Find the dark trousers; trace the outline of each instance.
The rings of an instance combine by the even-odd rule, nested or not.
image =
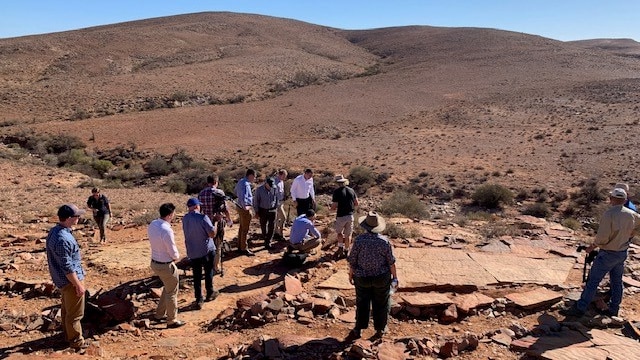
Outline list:
[[[204,276],[206,293],[207,297],[211,296],[213,293],[213,271],[214,253],[210,252],[205,256],[200,258],[192,259],[191,260],[192,267],[193,271],[193,277],[195,297],[196,301],[201,301],[203,298],[201,289],[202,273],[204,267]]]
[[[314,208],[313,207],[313,202],[311,197],[309,196],[308,198],[304,199],[294,199],[296,200],[296,204],[297,216],[299,216],[305,214],[307,210]]]
[[[356,290],[356,329],[365,329],[368,327],[370,312],[371,311],[375,330],[382,331],[386,329],[390,307],[390,297],[391,275],[389,272],[381,275],[369,277],[358,277],[354,276],[354,282]]]
[[[275,227],[276,211],[275,209],[271,210],[263,208],[259,208],[258,211],[263,239],[265,240],[265,243],[270,243],[273,239],[274,231]]]

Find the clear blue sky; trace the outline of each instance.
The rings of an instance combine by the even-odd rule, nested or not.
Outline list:
[[[207,11],[225,11],[268,15],[299,20],[315,24],[345,29],[366,29],[382,27],[412,25],[423,25],[453,27],[486,27],[528,33],[565,41],[598,38],[631,38],[640,42],[640,1],[636,0],[406,0],[339,0],[128,0],[4,0],[0,14],[0,38],[55,32],[156,17]]]

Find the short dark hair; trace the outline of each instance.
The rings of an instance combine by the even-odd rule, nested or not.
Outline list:
[[[207,183],[211,184],[220,182],[219,181],[219,176],[215,174],[214,174],[207,176]]]
[[[100,191],[100,189],[96,187],[95,187],[91,190],[92,194],[95,193],[99,193]]]
[[[254,169],[253,169],[250,168],[246,170],[245,176],[247,177],[251,175],[256,175],[256,173]]]
[[[163,218],[169,215],[175,211],[175,205],[171,203],[165,203],[160,206],[159,211],[160,217]]]
[[[308,218],[314,217],[316,214],[316,213],[313,209],[309,209],[305,212],[305,216]]]
[[[310,168],[306,168],[304,171],[304,173],[306,173],[313,174],[313,170]]]

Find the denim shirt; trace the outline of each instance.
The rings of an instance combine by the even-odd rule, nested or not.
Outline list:
[[[58,224],[50,230],[46,240],[46,250],[49,272],[56,287],[62,288],[70,283],[66,275],[75,272],[79,280],[83,280],[85,275],[84,271],[81,264],[81,257],[79,245],[71,233],[71,229]]]

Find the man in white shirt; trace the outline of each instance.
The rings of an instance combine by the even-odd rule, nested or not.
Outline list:
[[[313,169],[307,168],[303,173],[295,178],[292,183],[290,193],[296,205],[297,216],[305,214],[307,210],[314,210],[316,206],[315,199],[315,193],[313,179]]]
[[[175,241],[174,234],[170,224],[175,215],[175,206],[171,203],[165,203],[159,207],[160,218],[153,220],[148,227],[148,233],[151,249],[151,262],[150,266],[153,271],[160,279],[164,285],[158,306],[155,313],[155,321],[161,321],[166,315],[167,321],[167,328],[176,328],[185,325],[185,322],[177,319],[178,306],[177,305],[177,297],[179,286],[179,277],[178,270],[175,263],[180,257]]]

